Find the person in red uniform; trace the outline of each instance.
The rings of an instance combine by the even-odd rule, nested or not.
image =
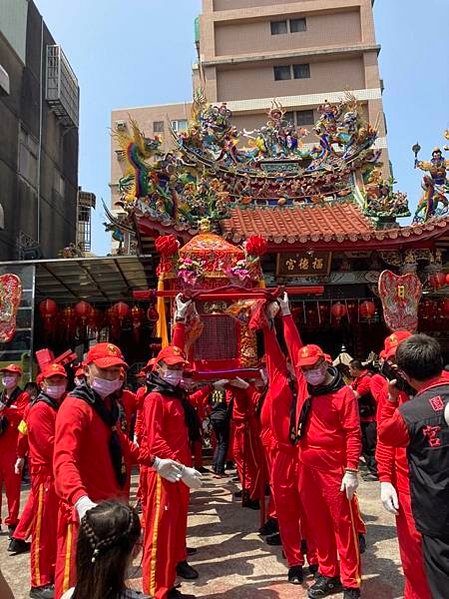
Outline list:
[[[26,418],[27,433],[29,446],[30,474],[34,499],[34,515],[32,527],[31,560],[31,586],[30,597],[37,599],[54,599],[54,580],[56,553],[57,521],[58,503],[54,485],[53,466],[53,457],[56,416],[66,391],[67,383],[67,375],[63,366],[54,363],[48,365],[43,369],[41,391],[37,398],[33,401]]]
[[[191,452],[188,432],[195,427],[195,417],[180,385],[187,360],[183,351],[179,346],[171,345],[161,350],[151,373],[148,378],[149,393],[144,400],[144,441],[150,453],[173,460],[182,465],[182,480],[174,484],[168,484],[155,472],[151,470],[146,471],[145,494],[142,500],[146,524],[144,538],[144,553],[142,565],[143,591],[155,599],[167,599],[188,598],[194,596],[182,594],[175,586],[176,574],[189,579],[196,578],[199,574],[186,563],[186,534],[189,497],[189,488],[199,488],[201,484],[201,474],[191,467]],[[177,334],[173,336],[177,338],[183,335]]]
[[[448,595],[449,565],[449,416],[449,384],[447,373],[443,374],[443,360],[439,343],[428,335],[413,335],[398,345],[395,358],[399,376],[389,382],[383,421],[379,425],[379,441],[389,446],[406,449],[409,469],[409,482],[411,498],[411,508],[417,529],[421,534],[425,569],[432,599],[445,599]],[[404,379],[416,392],[414,398],[400,404],[400,384]],[[393,497],[391,503],[398,510],[398,498]]]
[[[288,565],[288,580],[293,584],[301,584],[304,578],[303,569],[305,559],[300,547],[304,532],[298,486],[298,460],[296,448],[291,438],[291,415],[295,392],[290,385],[290,377],[286,358],[280,348],[273,322],[274,317],[279,308],[277,303],[267,304],[263,300],[258,308],[265,311],[266,319],[262,318],[268,382],[268,392],[265,401],[269,409],[270,427],[276,443],[276,452],[272,463],[271,478],[273,495],[278,517],[279,530]],[[297,355],[302,343],[290,313],[288,298],[286,294],[279,301],[283,315],[284,333],[287,346],[293,355]],[[300,379],[298,385],[302,384]]]
[[[362,452],[368,472],[365,478],[368,480],[378,480],[377,466],[375,458],[375,453],[377,437],[376,419],[377,407],[375,397],[371,391],[371,386],[372,374],[363,366],[359,360],[352,360],[349,365],[350,376],[354,379],[351,386],[358,401],[360,419],[362,436]]]
[[[11,537],[18,523],[19,510],[20,504],[21,474],[15,471],[17,443],[19,434],[18,426],[22,419],[26,408],[30,400],[29,395],[21,390],[19,383],[22,373],[22,368],[14,363],[0,369],[2,377],[1,381],[4,389],[0,396],[0,517],[1,515],[2,489],[4,483],[8,506],[8,515],[4,522],[8,526],[9,536]]]
[[[69,393],[58,411],[56,422],[54,457],[53,461],[56,492],[60,499],[58,518],[57,547],[55,582],[55,598],[59,599],[75,582],[75,546],[79,522],[87,511],[101,501],[113,498],[128,501],[129,480],[131,464],[141,462],[154,468],[169,481],[178,481],[181,474],[178,465],[172,460],[159,459],[134,445],[121,431],[116,393],[122,384],[120,379],[121,369],[127,367],[120,349],[111,343],[100,343],[90,349],[85,360],[86,383]]]
[[[307,515],[318,556],[319,574],[316,583],[307,591],[310,599],[325,597],[343,590],[345,599],[354,599],[360,597],[361,567],[356,511],[358,507],[354,495],[359,483],[357,474],[361,448],[360,424],[357,401],[351,388],[344,384],[338,371],[326,363],[323,350],[318,345],[306,345],[299,351],[296,363],[302,369],[307,386],[297,405],[297,423],[292,432],[299,443],[300,477],[300,494],[304,510]]]
[[[226,386],[228,396],[227,399],[228,403],[232,402],[232,409],[231,416],[234,427],[233,444],[233,456],[239,478],[242,485],[242,491],[235,494],[235,498],[242,499],[242,506],[256,510],[260,509],[262,464],[263,464],[263,451],[260,441],[260,432],[256,416],[256,401],[255,388],[246,381],[238,377],[229,382]]]
[[[432,599],[425,572],[422,545],[422,535],[417,531],[411,508],[409,470],[405,448],[390,446],[378,439],[376,454],[381,491],[381,500],[385,509],[396,516],[396,524],[401,560],[405,578],[404,599]],[[409,331],[397,331],[386,338],[380,357],[394,365],[396,351],[400,344],[412,335]],[[378,394],[378,425],[381,426],[388,416],[389,409],[388,394],[388,381],[383,378],[383,384]],[[402,390],[398,397],[398,405],[402,405],[411,398]]]

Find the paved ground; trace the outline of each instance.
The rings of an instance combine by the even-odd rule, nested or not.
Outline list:
[[[281,548],[267,546],[255,531],[259,528],[259,513],[248,509],[242,509],[232,498],[232,492],[238,488],[234,483],[214,479],[207,474],[204,488],[192,494],[189,524],[188,546],[197,547],[198,553],[189,561],[200,571],[200,578],[193,583],[183,583],[181,590],[212,599],[285,599],[306,597],[306,587],[294,587],[286,582],[286,567],[282,557]],[[359,495],[361,507],[368,527],[368,548],[363,560],[364,583],[362,596],[367,599],[394,599],[402,597],[402,579],[393,517],[387,515],[379,505],[378,494],[378,482],[362,483]],[[9,557],[6,551],[7,540],[4,536],[0,541],[0,559],[1,569],[11,585],[17,599],[25,599],[28,595],[29,581],[28,556]],[[139,587],[140,573],[137,565],[132,574],[134,586]]]

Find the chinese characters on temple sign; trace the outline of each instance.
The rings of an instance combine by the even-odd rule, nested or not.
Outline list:
[[[310,252],[304,251],[300,252],[279,253],[277,259],[277,267],[276,272],[277,276],[288,277],[315,276],[325,276],[329,274],[331,263],[331,252]]]

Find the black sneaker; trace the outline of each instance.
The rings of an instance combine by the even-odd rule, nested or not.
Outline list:
[[[366,550],[366,538],[364,534],[359,533],[359,548],[360,554],[364,554]]]
[[[275,533],[278,532],[278,523],[277,519],[271,518],[269,518],[262,527],[258,531],[261,536],[267,536]]]
[[[266,537],[266,543],[271,546],[278,546],[282,545],[282,543],[281,538],[279,533],[275,533]]]
[[[174,588],[169,591],[167,595],[167,599],[196,599],[196,596],[191,594],[184,594],[180,592],[177,588]]]
[[[17,555],[29,552],[30,551],[31,543],[24,541],[24,540],[12,538],[9,543],[7,550],[11,555]]]
[[[242,507],[247,508],[254,510],[259,510],[260,508],[260,504],[259,500],[245,499],[242,502]]]
[[[334,594],[341,593],[343,589],[341,582],[339,577],[333,577],[319,576],[317,580],[313,586],[309,588],[308,593],[309,599],[320,599]]]
[[[176,568],[176,572],[178,576],[184,579],[188,580],[192,580],[197,579],[199,575],[198,571],[193,568],[193,567],[189,565],[187,561],[183,561],[178,563]]]
[[[55,595],[55,589],[53,585],[48,586],[36,587],[30,589],[29,597],[33,599],[54,599]]]
[[[196,548],[188,547],[187,546],[186,551],[187,555],[189,556],[194,555],[196,554],[198,550]]]
[[[205,474],[210,473],[210,470],[204,467],[204,466],[200,466],[202,467],[196,468],[201,474]]]
[[[303,567],[299,565],[298,566],[294,566],[289,568],[288,575],[288,581],[292,584],[298,585],[302,584],[302,583],[304,579],[303,571]]]
[[[8,526],[8,535],[9,539],[12,539],[13,537],[13,535],[17,526],[17,524],[15,525]]]
[[[357,599],[361,597],[361,593],[359,588],[344,588],[344,590],[343,599]]]
[[[242,499],[243,495],[243,491],[241,490],[239,491],[235,491],[233,495],[235,499]]]

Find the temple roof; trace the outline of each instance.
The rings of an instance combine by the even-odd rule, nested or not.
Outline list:
[[[429,240],[439,236],[449,228],[449,218],[435,218],[423,224],[383,229],[376,229],[372,221],[362,213],[358,206],[352,202],[344,202],[313,206],[298,206],[290,208],[235,208],[230,211],[230,218],[222,221],[221,226],[225,237],[235,243],[239,243],[252,235],[261,235],[272,244],[280,244],[317,243],[333,245],[361,242],[363,246],[376,245],[379,241],[383,242],[383,246],[407,244]]]

